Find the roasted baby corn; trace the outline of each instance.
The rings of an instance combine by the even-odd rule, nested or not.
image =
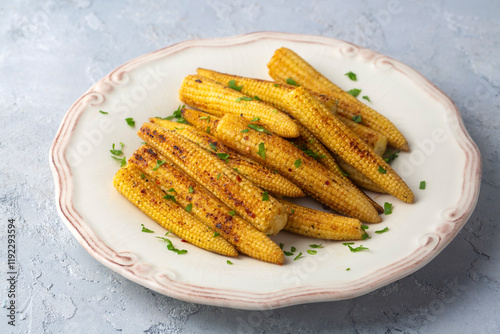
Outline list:
[[[373,149],[375,153],[381,156],[386,151],[387,145],[387,137],[372,129],[342,116],[338,115],[337,117],[353,132],[362,140],[369,146]]]
[[[337,156],[335,158],[340,168],[351,181],[358,186],[367,190],[379,193],[386,193],[386,191],[365,176],[343,160]]]
[[[358,218],[363,221],[376,223],[381,221],[376,211],[361,191],[354,186],[347,180],[333,173],[328,172],[324,167],[301,150],[286,140],[272,133],[249,128],[250,124],[240,117],[232,115],[225,115],[214,130],[214,135],[239,152],[248,156],[276,170],[282,175],[291,180],[305,192],[333,209],[346,215]]]
[[[271,106],[260,101],[259,97],[249,97],[233,89],[218,83],[210,79],[197,75],[190,75],[185,78],[179,92],[180,98],[184,103],[215,115],[232,114],[241,115],[249,121],[254,120],[256,124],[262,125],[281,136],[291,138],[299,136],[299,132],[295,122],[282,112]]]
[[[276,50],[268,65],[270,76],[278,82],[284,83],[289,79],[293,79],[295,83],[317,93],[329,96],[338,102],[337,109],[337,114],[350,119],[357,115],[361,115],[361,123],[377,131],[386,136],[389,144],[400,150],[408,151],[408,143],[404,137],[392,122],[348,93],[344,91],[334,84],[315,69],[303,59],[291,50],[284,47]]]
[[[182,117],[189,123],[201,131],[210,134],[212,129],[216,126],[220,118],[211,114],[204,112],[192,109],[187,108],[183,108],[181,112]]]
[[[263,233],[254,228],[202,186],[184,173],[165,157],[157,153],[148,146],[144,145],[135,152],[128,162],[137,166],[167,194],[171,200],[184,208],[191,207],[190,212],[202,222],[214,230],[213,237],[217,237],[217,233],[231,244],[240,252],[261,260],[277,264],[282,264],[284,260],[283,253],[279,247]],[[156,169],[158,160],[167,162]]]
[[[234,210],[259,230],[267,234],[277,234],[286,223],[287,215],[282,204],[249,181],[243,178],[218,158],[196,144],[171,131],[152,123],[144,123],[138,133],[141,138],[151,146],[169,159],[190,176],[206,188],[229,207]]]
[[[365,143],[357,136],[319,101],[304,88],[298,87],[294,91],[287,94],[284,99],[285,103],[288,105],[287,112],[298,121],[310,130],[325,146],[359,171],[390,194],[408,203],[412,203],[414,199],[414,195],[407,185],[391,167]]]
[[[361,223],[358,219],[345,217],[308,208],[283,200],[279,200],[284,204],[287,209],[289,214],[289,218],[284,230],[297,234],[309,237],[333,240],[361,240],[366,233],[362,228]]]
[[[238,256],[237,252],[224,238],[214,238],[214,232],[197,219],[192,216],[181,207],[175,203],[164,199],[165,193],[146,178],[141,177],[141,170],[134,165],[127,165],[119,170],[112,181],[117,190],[142,211],[159,224],[179,237],[201,248],[224,255],[231,256]]]
[[[157,124],[167,129],[175,132],[187,139],[214,153],[223,158],[227,165],[258,186],[274,195],[292,197],[300,197],[305,196],[303,191],[289,180],[258,163],[248,158],[243,156],[234,150],[224,145],[216,138],[189,125],[183,124],[180,128],[178,123],[162,119],[154,118],[150,118],[150,122]],[[211,120],[215,122],[219,119],[212,115]],[[202,122],[202,127],[208,122]]]

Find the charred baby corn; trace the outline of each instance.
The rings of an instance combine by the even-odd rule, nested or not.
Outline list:
[[[373,149],[375,153],[381,156],[386,151],[387,145],[387,137],[372,129],[342,116],[338,115],[337,117],[353,132],[362,140],[369,146]]]
[[[295,122],[282,112],[271,106],[260,101],[259,97],[249,97],[235,90],[204,77],[197,75],[190,75],[185,78],[179,92],[180,98],[184,103],[215,115],[232,114],[241,115],[249,121],[255,120],[256,124],[262,125],[281,136],[291,138],[299,136],[299,132]]]
[[[302,124],[310,130],[325,146],[359,171],[390,194],[405,202],[412,203],[414,199],[414,195],[410,189],[394,170],[378,155],[320,102],[304,88],[299,87],[285,96],[285,102],[288,106],[287,111]]]
[[[217,237],[217,233],[231,244],[240,252],[260,260],[282,265],[284,258],[283,253],[279,247],[263,233],[257,230],[218,199],[202,186],[184,173],[165,157],[155,152],[151,147],[145,145],[136,150],[128,162],[137,166],[167,194],[179,205],[184,208],[191,206],[190,213],[214,230],[213,237]],[[158,160],[167,162],[156,169]]]
[[[288,210],[289,218],[284,230],[297,234],[309,237],[332,240],[361,240],[366,233],[362,228],[361,223],[358,219],[350,218],[341,216],[312,209],[289,202],[284,200],[280,200]]]
[[[337,109],[338,114],[347,118],[351,119],[355,116],[361,115],[361,123],[377,131],[386,136],[389,144],[400,150],[408,151],[408,144],[405,138],[392,122],[348,93],[341,89],[325,77],[315,69],[302,58],[291,50],[283,47],[275,51],[273,56],[268,64],[269,73],[272,78],[277,81],[283,83],[289,79],[293,79],[295,83],[317,93],[329,96],[338,102]]]
[[[249,156],[255,160],[275,169],[282,175],[293,181],[306,193],[341,213],[358,218],[363,221],[376,223],[381,221],[375,209],[361,191],[354,186],[347,180],[335,174],[329,172],[315,160],[286,140],[272,133],[249,128],[249,123],[240,117],[232,115],[225,115],[214,130],[214,134],[230,146],[239,152]]]
[[[143,140],[155,149],[168,158],[191,177],[201,184],[228,206],[239,214],[259,230],[267,234],[277,234],[286,223],[287,215],[282,204],[249,181],[243,178],[218,158],[196,144],[171,131],[152,123],[144,123],[138,133]]]
[[[164,199],[165,193],[157,187],[155,183],[141,177],[141,170],[134,165],[128,165],[118,170],[113,180],[114,187],[127,198],[131,202],[147,215],[159,224],[168,230],[172,231],[175,235],[201,248],[217,253],[228,256],[238,256],[237,251],[225,240],[221,238],[214,238],[214,232],[197,219],[192,216],[177,204]]]

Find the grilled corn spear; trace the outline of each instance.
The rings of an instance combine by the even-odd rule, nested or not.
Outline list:
[[[282,264],[284,260],[283,253],[279,247],[263,233],[257,230],[198,183],[183,172],[165,157],[154,151],[151,147],[143,145],[130,158],[129,163],[137,166],[167,194],[170,199],[184,208],[189,208],[190,213],[214,230],[213,237],[222,236],[240,252],[248,255],[257,259],[277,264]],[[158,160],[167,162],[156,169]]]
[[[386,136],[389,144],[400,150],[407,151],[409,150],[407,141],[393,123],[383,116],[334,84],[315,69],[302,58],[291,50],[284,47],[276,50],[268,65],[270,76],[275,80],[283,83],[291,80],[295,83],[315,92],[329,96],[338,102],[337,109],[338,114],[352,120],[354,116],[361,116],[361,123],[377,131]]]
[[[299,132],[295,122],[282,112],[271,106],[260,101],[259,97],[248,97],[236,90],[220,84],[210,79],[197,75],[190,75],[185,78],[182,84],[179,92],[180,98],[184,103],[215,115],[232,114],[242,115],[249,121],[255,119],[257,124],[262,125],[282,136],[291,138],[299,136]]]
[[[287,94],[284,101],[288,106],[287,111],[302,124],[306,127],[328,148],[334,153],[338,155],[346,162],[351,165],[390,194],[408,203],[412,203],[414,199],[414,195],[407,185],[391,167],[365,143],[356,135],[318,100],[306,90],[302,87],[298,87],[293,91]]]
[[[338,156],[334,157],[340,168],[351,181],[355,184],[360,187],[374,192],[381,193],[386,193],[386,191],[372,181],[353,167],[347,163]]]
[[[187,139],[214,153],[226,162],[228,166],[235,170],[252,182],[275,196],[300,197],[305,196],[303,191],[289,180],[258,163],[248,158],[243,156],[234,150],[224,145],[216,138],[189,125],[183,124],[180,128],[178,123],[162,119],[154,118],[150,118],[150,122],[157,124],[165,128],[175,132]],[[208,123],[202,119],[202,125],[203,127]],[[216,117],[212,116],[215,122]]]
[[[280,200],[288,210],[289,218],[283,230],[309,237],[333,240],[361,240],[366,233],[362,228],[361,223],[358,219],[345,217],[308,208],[284,200]]]
[[[147,215],[159,224],[179,237],[201,248],[224,255],[231,256],[238,256],[237,251],[225,240],[221,238],[214,238],[214,232],[197,219],[192,216],[181,207],[175,203],[164,199],[165,193],[157,187],[155,183],[141,177],[142,171],[134,165],[128,165],[118,170],[113,180],[114,187],[127,198],[131,202]]]
[[[191,177],[201,184],[228,206],[239,214],[259,230],[267,234],[277,234],[286,223],[287,215],[282,204],[249,181],[243,178],[218,158],[196,144],[171,131],[152,123],[144,123],[138,133],[141,138],[155,149],[168,158]]]
[[[354,186],[347,180],[333,173],[328,172],[324,167],[301,150],[286,140],[264,129],[246,121],[240,117],[232,115],[225,115],[214,130],[214,135],[239,152],[248,156],[276,170],[282,175],[291,180],[305,192],[333,209],[349,216],[355,217],[367,222],[380,222],[381,220],[376,211],[361,191]]]
[[[337,117],[353,132],[362,140],[366,143],[373,149],[375,153],[381,156],[386,150],[387,146],[387,137],[372,129],[342,116],[338,115]]]

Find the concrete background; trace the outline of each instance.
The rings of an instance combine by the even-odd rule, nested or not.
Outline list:
[[[500,3],[491,1],[419,1],[411,3],[394,1],[233,1],[152,1],[28,0],[24,1],[2,1],[0,7],[0,148],[3,159],[0,165],[0,216],[1,300],[0,333],[279,333],[500,333],[500,281],[499,204],[499,144],[500,30]],[[79,245],[59,218],[54,205],[54,187],[48,161],[48,150],[64,114],[74,101],[95,82],[119,65],[139,55],[188,39],[222,37],[263,30],[313,34],[344,39],[403,61],[427,77],[455,101],[460,109],[470,134],[481,150],[484,165],[482,187],[477,207],[469,221],[453,242],[426,267],[407,277],[367,295],[347,301],[310,304],[263,312],[242,311],[187,303],[158,294],[129,281],[98,263]],[[19,278],[17,285],[17,319],[15,328],[7,325],[7,219],[15,219]]]

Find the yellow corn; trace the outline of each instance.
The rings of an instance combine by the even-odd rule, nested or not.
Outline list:
[[[342,116],[338,115],[337,117],[353,132],[362,140],[366,143],[373,149],[375,153],[381,156],[386,151],[387,145],[387,137],[372,129]]]
[[[386,191],[376,184],[369,179],[364,175],[358,171],[353,167],[340,158],[341,157],[336,156],[335,158],[338,164],[341,169],[347,176],[352,182],[358,186],[371,191],[379,193],[386,193]]]
[[[257,161],[277,170],[280,174],[291,180],[306,193],[341,213],[369,222],[380,222],[381,220],[376,211],[362,193],[347,180],[327,171],[324,167],[301,150],[286,140],[272,133],[261,132],[248,128],[249,123],[240,117],[232,115],[225,115],[214,130],[214,135],[239,152],[252,158]]]
[[[191,177],[200,183],[224,203],[243,217],[259,230],[267,234],[276,234],[282,229],[286,222],[287,216],[283,206],[274,198],[268,195],[249,181],[243,178],[218,158],[196,144],[171,131],[152,123],[144,123],[138,133],[143,140],[169,159]]]
[[[285,96],[285,102],[288,106],[287,110],[289,114],[306,127],[328,148],[390,194],[408,203],[412,203],[414,199],[414,195],[407,185],[391,167],[365,143],[357,136],[319,101],[304,88],[298,87],[293,92],[289,93]]]
[[[218,139],[189,125],[183,124],[179,128],[179,123],[157,118],[151,118],[150,121],[174,132],[210,151],[217,154],[222,155],[227,165],[258,186],[272,194],[277,196],[298,197],[306,196],[303,191],[289,180],[258,163],[248,158],[243,156],[234,150],[220,143]],[[215,122],[218,118],[212,115],[211,120]],[[202,122],[202,126],[206,126],[207,122]]]
[[[258,100],[258,98],[248,97],[237,91],[207,78],[197,75],[190,75],[185,78],[179,92],[180,98],[184,103],[216,115],[231,114],[241,115],[249,121],[256,119],[256,124],[262,125],[281,136],[291,138],[299,136],[299,132],[296,124],[287,115],[273,107]]]
[[[237,251],[225,240],[221,238],[214,238],[214,232],[197,219],[192,216],[182,208],[173,202],[164,200],[165,193],[156,186],[154,182],[147,182],[150,180],[141,177],[141,170],[134,165],[127,165],[119,170],[114,177],[113,182],[115,188],[127,198],[131,202],[147,215],[159,224],[179,237],[201,248],[224,255],[231,256],[238,256]]]
[[[287,209],[289,214],[289,218],[284,230],[297,234],[309,237],[333,240],[361,240],[366,233],[362,228],[361,223],[358,219],[345,217],[308,208],[287,201],[279,200],[284,204]]]
[[[329,96],[334,100],[338,101],[337,110],[338,114],[352,120],[354,116],[361,115],[361,123],[377,131],[386,136],[389,144],[400,150],[408,151],[408,142],[392,122],[348,93],[341,89],[325,77],[299,56],[291,50],[283,47],[277,50],[268,64],[270,77],[279,82],[286,82],[287,79],[291,78],[299,85],[312,91]]]
[[[284,259],[283,252],[271,239],[248,223],[198,183],[184,173],[165,157],[158,153],[148,146],[144,145],[137,150],[129,160],[129,164],[133,164],[137,166],[154,182],[179,205],[185,208],[191,206],[190,213],[215,231],[226,240],[240,252],[260,260],[282,265]],[[155,170],[158,160],[167,162]]]

